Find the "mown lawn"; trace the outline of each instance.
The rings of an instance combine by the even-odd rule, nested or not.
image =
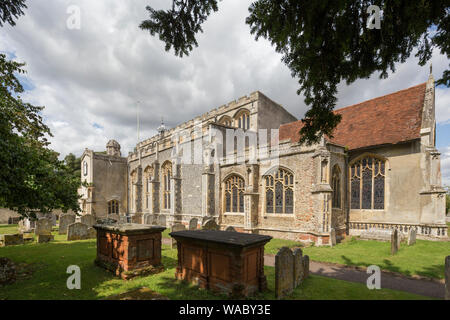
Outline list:
[[[17,263],[26,264],[26,269],[34,272],[11,285],[0,287],[0,299],[100,299],[142,287],[147,287],[172,299],[198,299],[202,300],[217,299],[225,299],[224,296],[214,294],[181,281],[176,281],[174,277],[177,260],[177,251],[163,244],[162,255],[162,262],[166,269],[164,272],[150,276],[137,278],[127,281],[116,278],[110,273],[94,265],[96,246],[95,240],[89,240],[68,242],[64,240],[65,236],[56,235],[54,242],[46,244],[29,244],[0,248],[0,256],[8,257]],[[286,299],[427,299],[424,297],[389,289],[369,290],[365,285],[317,276],[311,276]],[[81,290],[67,290],[66,282],[69,275],[66,271],[69,265],[78,265],[81,270]],[[267,292],[254,297],[258,299],[274,299],[274,268],[265,266],[265,271],[269,288]]]

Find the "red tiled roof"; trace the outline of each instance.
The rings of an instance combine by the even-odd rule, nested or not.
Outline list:
[[[395,144],[420,138],[420,133],[422,117],[422,111],[424,102],[426,83],[422,84],[390,94],[372,99],[364,102],[339,109],[334,112],[342,115],[342,119],[333,133],[334,137],[326,140],[348,147],[350,150],[373,146],[387,144]],[[292,143],[299,141],[299,132],[303,124],[301,120],[286,124],[280,126],[279,135],[279,141],[290,139]]]

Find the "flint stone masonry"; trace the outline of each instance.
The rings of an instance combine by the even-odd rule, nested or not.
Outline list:
[[[54,236],[50,234],[39,234],[37,238],[37,242],[40,243],[46,243],[51,241],[54,240]]]
[[[275,298],[280,299],[292,293],[294,288],[294,258],[291,250],[287,247],[282,247],[278,252],[275,257]]]
[[[214,219],[210,219],[203,223],[202,230],[219,230],[219,227]]]
[[[93,226],[97,232],[97,256],[95,263],[100,266],[111,271],[116,275],[124,279],[128,279],[132,277],[162,271],[161,260],[161,233],[167,228],[160,226],[155,226],[140,224],[126,223],[128,224],[97,224]]]
[[[19,245],[24,243],[23,236],[23,234],[2,234],[4,235],[0,235],[0,247],[15,245]]]
[[[192,218],[189,222],[189,230],[196,230],[198,226],[198,219],[196,218]]]
[[[398,251],[399,247],[399,243],[398,230],[396,229],[394,229],[391,235],[391,255],[395,255]]]
[[[170,233],[170,236],[176,239],[178,252],[178,265],[176,269],[176,279],[185,280],[207,289],[228,295],[234,298],[249,296],[266,289],[267,285],[266,278],[264,274],[264,245],[271,240],[270,236],[213,230],[189,230]]]
[[[450,256],[447,256],[445,259],[445,298],[446,300],[450,300]]]
[[[178,223],[179,224],[174,224],[171,228],[171,232],[173,232],[182,231],[186,229],[185,225]],[[176,248],[176,241],[173,237],[171,243],[171,249]]]
[[[35,235],[50,235],[52,231],[52,228],[53,224],[51,220],[47,218],[40,218],[36,223],[35,231]]]
[[[83,240],[88,239],[88,226],[80,222],[76,222],[68,226],[67,239],[69,241],[79,240]]]
[[[408,231],[408,235],[407,242],[408,246],[414,245],[416,242],[416,230],[413,228],[412,228]]]
[[[81,223],[82,223],[88,226],[88,227],[92,227],[96,222],[96,220],[94,216],[90,214],[86,214],[86,215],[81,216]]]
[[[59,234],[67,234],[68,229],[67,231],[69,225],[75,223],[76,217],[76,215],[75,214],[67,213],[68,214],[63,214],[60,216],[59,223]]]

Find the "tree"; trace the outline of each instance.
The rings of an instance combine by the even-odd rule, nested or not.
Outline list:
[[[81,158],[77,158],[74,154],[70,153],[64,158],[64,162],[67,167],[69,172],[74,178],[79,180],[81,184]]]
[[[19,16],[24,14],[23,10],[21,9],[28,7],[24,4],[26,0],[2,0],[0,3],[0,27],[2,27],[4,23],[8,23],[14,27],[15,23],[14,18],[18,18]]]
[[[387,78],[389,69],[395,73],[395,63],[405,61],[415,49],[420,65],[424,65],[431,57],[433,49],[439,48],[441,53],[450,56],[450,1],[375,0],[370,2],[361,0],[257,0],[251,4],[246,22],[257,39],[261,37],[268,39],[278,52],[282,54],[282,60],[290,69],[293,77],[297,77],[300,87],[296,93],[305,95],[305,103],[310,107],[303,119],[300,142],[315,143],[324,135],[333,136],[333,131],[341,119],[340,115],[333,112],[336,102],[337,86],[342,80],[349,84],[358,79],[369,78],[374,72],[380,72],[380,78]],[[194,34],[204,31],[200,28],[212,11],[218,11],[217,0],[173,0],[171,10],[156,10],[147,5],[151,17],[141,23],[140,28],[149,31],[152,36],[159,34],[159,39],[165,42],[167,51],[173,48],[176,56],[188,55],[198,44]],[[369,5],[377,5],[381,10],[381,29],[368,29],[367,24],[372,12],[368,13]],[[437,84],[450,85],[450,71],[446,70]]]
[[[80,184],[79,179],[74,178],[73,171],[66,166],[63,161],[58,160],[58,153],[48,148],[49,143],[46,137],[51,136],[50,129],[44,124],[41,113],[44,107],[34,106],[23,101],[20,96],[24,90],[16,74],[25,74],[24,63],[9,61],[5,54],[0,54],[0,206],[9,208],[16,211],[23,216],[35,218],[36,212],[47,213],[57,209],[79,211],[77,189]],[[26,7],[23,1],[3,1],[0,5],[0,26],[4,23],[15,24],[13,19],[23,14],[21,8]]]

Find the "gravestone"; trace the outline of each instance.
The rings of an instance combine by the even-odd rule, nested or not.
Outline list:
[[[144,214],[143,218],[143,222],[144,224],[153,225],[155,224],[155,218],[154,214],[150,213],[146,213],[148,214]]]
[[[20,220],[18,224],[18,228],[20,233],[28,232],[35,228],[35,221],[31,221],[29,218],[25,218],[21,220]]]
[[[285,296],[291,294],[294,288],[294,270],[293,266],[294,262],[294,258],[291,250],[287,247],[282,247],[278,252],[275,257],[275,296],[278,300]]]
[[[142,214],[140,213],[134,213],[136,214],[132,215],[131,219],[131,223],[142,224]]]
[[[70,224],[67,229],[67,239],[68,241],[81,240],[88,239],[88,226],[80,222],[76,222],[71,224]]]
[[[161,226],[166,226],[166,216],[164,215],[159,215],[158,220],[158,225]]]
[[[231,226],[228,226],[225,230],[225,231],[232,232],[237,232],[235,228]]]
[[[410,228],[412,229],[409,229],[408,233],[408,237],[407,242],[408,246],[414,245],[416,242],[416,229],[414,228]]]
[[[71,213],[61,214],[59,221],[59,234],[67,234],[67,229],[69,225],[75,223],[76,215]]]
[[[390,241],[391,239],[392,233],[393,231],[389,229],[373,228],[369,228],[371,229],[364,230],[361,232],[360,237],[361,240],[369,240],[386,241]]]
[[[96,221],[95,217],[91,214],[88,214],[81,216],[81,223],[85,224],[89,227],[92,227],[96,222]]]
[[[186,230],[186,226],[180,223],[176,223],[178,224],[174,224],[171,228],[171,232],[174,232]],[[172,250],[174,248],[176,248],[176,241],[172,236],[171,246]]]
[[[334,228],[331,228],[330,233],[330,241],[329,239],[330,246],[335,246],[336,244],[336,233]]]
[[[54,236],[50,234],[39,234],[37,237],[37,242],[40,243],[46,243],[51,241],[54,240]]]
[[[40,218],[36,223],[35,231],[35,235],[50,235],[52,231],[52,228],[53,224],[51,220],[47,218]]]
[[[445,259],[445,300],[450,300],[450,256],[447,256]]]
[[[309,277],[309,256],[307,255],[305,256],[304,256],[302,260],[303,264],[303,280]]]
[[[117,220],[110,218],[100,218],[102,219],[97,219],[96,223],[99,224],[105,224],[110,225],[108,224],[113,224],[117,223]]]
[[[399,240],[398,231],[399,230],[395,229],[392,231],[391,238],[391,255],[395,255],[398,251],[399,247]]]
[[[96,228],[90,227],[87,230],[87,235],[88,239],[96,239],[97,235],[97,233],[95,229]]]
[[[301,249],[300,248],[296,248],[293,252],[294,263],[293,268],[294,266],[294,272],[293,270],[294,276],[294,288],[301,284],[304,275],[303,258],[303,254]]]
[[[0,247],[6,246],[23,244],[24,242],[23,238],[23,234],[4,234],[0,235]]]
[[[198,226],[198,219],[196,218],[192,218],[189,223],[189,230],[196,230]]]
[[[209,219],[203,224],[202,229],[203,230],[219,230],[219,227],[214,219]]]

